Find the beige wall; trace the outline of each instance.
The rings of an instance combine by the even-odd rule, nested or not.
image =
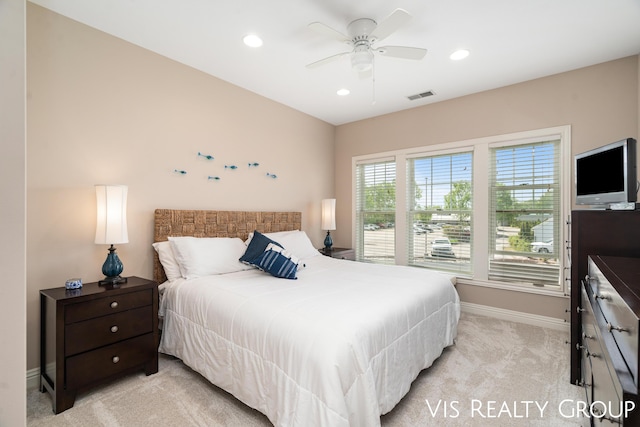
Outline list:
[[[336,182],[351,183],[352,156],[518,132],[562,125],[572,125],[572,150],[574,154],[630,136],[637,138],[639,130],[639,83],[638,57],[634,56],[578,70],[391,114],[340,126],[336,129]],[[463,301],[558,318],[569,318],[564,311],[568,306],[568,299],[472,286],[459,285],[458,290]],[[350,246],[352,233],[351,214],[352,198],[351,185],[336,186],[337,210],[337,222],[336,245]]]
[[[127,275],[151,275],[152,212],[156,207],[179,208],[302,210],[304,228],[319,247],[323,237],[319,224],[319,206],[321,198],[337,196],[338,229],[333,233],[336,246],[351,246],[351,162],[352,156],[569,124],[572,128],[574,154],[623,137],[637,136],[640,129],[638,100],[640,96],[638,56],[371,119],[335,127],[30,4],[27,9],[28,47],[28,160],[27,296],[28,368],[38,366],[38,289],[62,285],[72,275],[96,281],[107,249],[93,244],[95,208],[94,183],[123,183],[129,185],[129,243],[118,247]],[[561,318],[567,303],[564,299],[463,285],[458,289],[464,301]],[[277,180],[262,180],[247,170],[214,172],[224,178],[219,182],[206,182],[209,164],[194,157],[197,150],[216,155],[215,165],[260,161],[260,171],[278,173]],[[171,173],[174,168],[189,170],[185,177]]]
[[[153,212],[155,208],[170,208],[230,210],[295,210],[303,212],[303,228],[319,248],[323,238],[319,217],[321,199],[333,196],[333,145],[335,128],[331,125],[63,17],[31,3],[27,9],[28,53],[27,96],[28,129],[27,246],[28,368],[38,367],[39,332],[38,293],[40,289],[63,286],[66,278],[79,277],[88,282],[98,280],[108,247],[93,244],[95,229],[95,184],[116,183],[129,185],[128,220],[129,243],[119,245],[118,252],[125,266],[124,275],[151,277],[152,263]],[[198,151],[215,156],[211,163],[197,157]],[[220,181],[207,181],[207,175],[219,175]],[[260,162],[260,167],[249,169],[248,162]],[[224,169],[225,164],[240,166],[234,171]],[[188,171],[184,176],[173,173],[176,168]],[[266,172],[277,174],[278,179],[267,178]]]
[[[25,71],[25,0],[0,0],[0,77],[0,180],[0,234],[1,238],[0,253],[0,270],[2,274],[2,283],[0,287],[0,338],[2,345],[0,352],[0,426],[25,426],[26,401],[25,384],[26,359],[25,286],[26,282],[25,235],[26,224],[25,219]]]

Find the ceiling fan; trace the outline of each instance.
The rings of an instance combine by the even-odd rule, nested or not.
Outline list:
[[[350,54],[352,68],[359,73],[361,78],[368,76],[373,68],[374,54],[392,57],[414,60],[421,60],[427,53],[427,49],[404,46],[388,46],[374,47],[376,43],[386,38],[411,19],[411,15],[403,9],[396,9],[392,14],[378,24],[375,20],[368,18],[362,18],[354,20],[348,26],[346,35],[320,22],[309,23],[309,28],[317,32],[353,46],[351,51],[336,54],[309,64],[306,68],[315,68],[339,59]]]

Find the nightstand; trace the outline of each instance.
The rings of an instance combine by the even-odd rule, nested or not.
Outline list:
[[[319,250],[321,254],[332,257],[333,258],[349,260],[355,261],[355,250],[351,248],[343,248],[333,247],[331,251],[327,251],[323,248]]]
[[[158,372],[158,284],[153,281],[131,276],[127,282],[116,287],[99,286],[97,282],[84,284],[82,288],[68,291],[64,287],[40,290],[41,321],[40,360],[40,390],[52,394],[53,411],[57,414],[73,406],[77,393],[104,382],[138,370],[143,370],[148,375]]]

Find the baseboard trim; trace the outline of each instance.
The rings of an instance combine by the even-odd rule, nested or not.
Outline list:
[[[495,307],[465,302],[461,302],[461,310],[466,313],[482,315],[515,322],[528,324],[567,332],[570,332],[570,324],[562,319],[555,318],[510,310]]]
[[[26,375],[27,385],[27,390],[33,389],[34,388],[38,388],[39,386],[40,368],[38,367],[39,368],[34,368],[27,371],[27,377]]]

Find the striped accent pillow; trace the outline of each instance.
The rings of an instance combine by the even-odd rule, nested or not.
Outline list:
[[[296,275],[299,261],[296,257],[292,255],[282,248],[273,244],[269,244],[263,253],[252,261],[251,264],[264,271],[265,271],[278,278],[297,279]]]

